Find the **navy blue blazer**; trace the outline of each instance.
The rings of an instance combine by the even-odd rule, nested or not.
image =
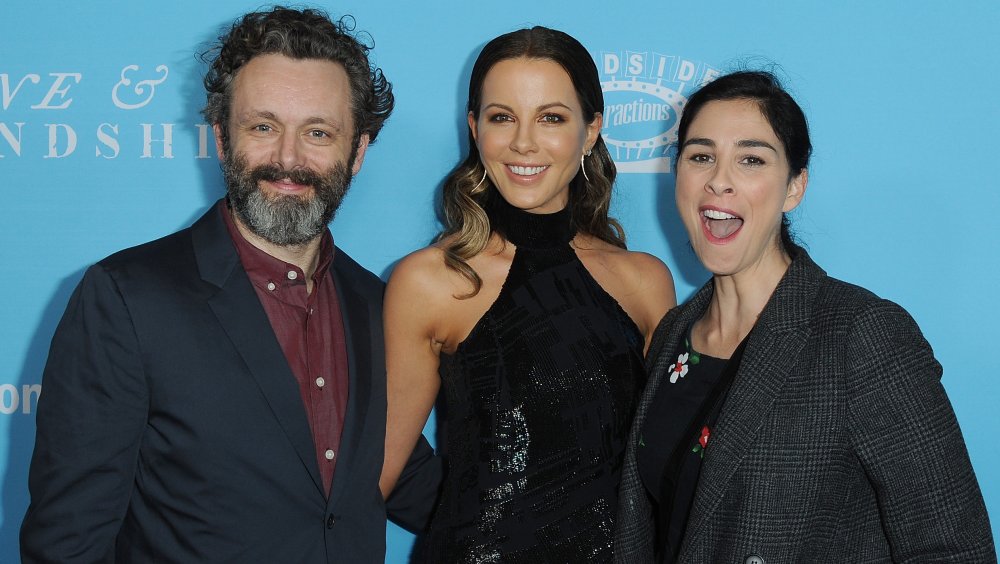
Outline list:
[[[377,485],[383,462],[386,403],[384,352],[382,334],[382,282],[338,248],[331,269],[343,312],[349,367],[349,398],[338,462],[329,498],[324,494],[306,414],[298,387],[227,231],[218,206],[214,206],[189,229],[108,257],[89,269],[72,296],[52,342],[38,406],[36,442],[29,475],[31,503],[21,529],[22,562],[290,562],[303,563],[384,561],[386,508]],[[422,439],[388,505],[390,515],[412,529],[422,528],[432,509],[442,468]]]

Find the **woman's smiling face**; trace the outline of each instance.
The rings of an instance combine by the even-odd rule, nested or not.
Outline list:
[[[551,213],[563,209],[569,201],[569,182],[579,173],[581,156],[593,147],[601,128],[600,114],[590,123],[585,122],[579,100],[570,77],[560,65],[550,60],[519,57],[497,62],[485,76],[478,119],[470,112],[468,119],[482,161],[493,183],[507,202],[518,208],[535,213]]]
[[[694,249],[704,266],[715,275],[732,275],[771,265],[785,256],[780,243],[782,214],[795,208],[803,196],[807,181],[807,171],[791,175],[784,147],[755,101],[743,99],[710,101],[704,105],[692,121],[678,156],[676,183],[677,207]]]

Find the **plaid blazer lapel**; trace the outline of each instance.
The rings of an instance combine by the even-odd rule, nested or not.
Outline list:
[[[712,435],[711,445],[706,451],[697,489],[688,522],[679,562],[686,562],[697,539],[703,539],[712,514],[721,501],[742,461],[757,441],[757,436],[791,372],[810,333],[811,306],[821,280],[826,274],[800,249],[762,312],[750,336],[740,366]]]
[[[669,311],[657,326],[647,356],[647,384],[639,403],[629,436],[623,468],[618,517],[616,528],[615,564],[634,564],[651,562],[653,558],[653,539],[654,535],[652,510],[638,472],[637,461],[637,452],[646,414],[662,382],[667,378],[675,357],[677,345],[689,324],[702,315],[711,298],[713,285],[710,280],[687,302]]]

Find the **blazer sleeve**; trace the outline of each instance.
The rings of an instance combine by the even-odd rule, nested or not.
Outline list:
[[[940,381],[942,369],[913,319],[899,305],[878,299],[856,317],[847,340],[847,354],[854,358],[854,368],[849,377],[849,428],[856,452],[875,490],[885,530],[895,562],[997,562],[985,506],[956,417]]]
[[[90,268],[74,292],[54,336],[44,374],[37,412],[35,447],[29,471],[30,504],[20,531],[21,562],[113,562],[115,541],[127,508],[135,474],[140,440],[147,418],[148,394],[138,343],[126,305],[112,277],[99,264]]]
[[[386,501],[387,514],[392,521],[414,533],[426,530],[437,501],[443,477],[443,459],[435,454],[425,437],[421,435],[397,482],[395,488]]]

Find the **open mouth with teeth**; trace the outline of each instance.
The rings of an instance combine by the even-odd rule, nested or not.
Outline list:
[[[722,211],[711,209],[702,210],[703,225],[711,240],[722,241],[732,238],[742,228],[744,221],[741,217]]]
[[[507,165],[507,168],[514,174],[520,176],[534,176],[544,171],[549,166],[529,166]]]

